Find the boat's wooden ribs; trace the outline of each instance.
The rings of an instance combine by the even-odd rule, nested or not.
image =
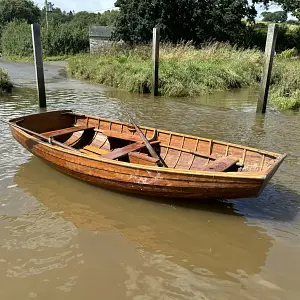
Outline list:
[[[111,138],[115,138],[120,139],[137,142],[142,142],[142,139],[138,136],[130,134],[120,133],[116,131],[108,130],[98,130],[96,129],[95,131],[104,135]]]
[[[240,160],[236,165],[239,167],[238,172],[253,172],[266,170],[273,160],[272,154],[271,157],[268,152],[251,148],[211,139],[195,137],[191,136],[148,127],[141,126],[140,128],[149,141],[160,141],[161,153],[162,158],[173,168],[194,171],[201,170],[207,166],[211,166],[217,159],[227,157],[234,157]],[[94,127],[97,134],[91,145],[100,148],[104,145],[106,150],[120,148],[132,143],[142,143],[141,139],[129,123],[127,123],[89,116],[86,116],[85,119],[80,118],[76,118],[76,126],[85,125]]]
[[[225,157],[227,157],[229,152],[229,145],[227,145],[226,148]]]
[[[179,148],[174,146],[170,146],[162,144],[161,143],[161,147],[164,147],[169,149],[176,150],[180,152],[181,151],[186,153],[193,154],[196,156],[200,157],[207,158],[214,160],[218,158],[217,156],[213,155],[209,155],[206,153],[198,152],[182,148]]]
[[[185,136],[183,136],[182,145],[181,143],[181,148],[180,148],[178,157],[174,166],[174,168],[176,168],[181,158],[183,152],[183,148],[185,141]]]
[[[260,166],[260,171],[264,170],[263,169],[263,168],[265,161],[265,157],[267,157],[263,154]]]
[[[132,163],[140,164],[144,165],[157,166],[157,164],[159,161],[160,160],[149,156],[146,154],[138,153],[134,152],[130,152],[132,153],[129,153],[129,161]]]
[[[196,154],[195,154],[197,150],[199,143],[200,142],[198,138],[195,146],[194,151],[194,152],[192,156],[192,160],[188,169],[191,170],[192,167],[195,159],[196,158]]]

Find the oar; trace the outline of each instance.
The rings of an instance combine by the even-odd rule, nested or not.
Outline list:
[[[49,138],[41,134],[37,133],[25,128],[21,127],[14,123],[12,123],[2,120],[0,120],[2,122],[11,126],[19,129],[30,134],[40,138],[40,139],[45,141],[49,143],[49,144],[53,144],[69,150],[76,151],[80,152],[80,151],[76,149],[59,142],[51,138]]]
[[[140,129],[136,124],[128,112],[127,113],[129,118],[131,123],[132,123],[135,128],[135,129],[138,133],[142,139],[145,145],[153,158],[155,158],[159,160],[157,163],[157,164],[159,167],[163,167],[168,168],[167,164],[164,161],[161,157],[154,149],[146,137]]]

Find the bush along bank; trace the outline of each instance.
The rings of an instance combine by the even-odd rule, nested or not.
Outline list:
[[[12,91],[13,85],[10,80],[9,76],[8,75],[4,70],[0,68],[0,92],[8,92],[10,93]]]
[[[286,51],[277,57],[275,64],[275,71],[273,75],[273,84],[271,89],[270,100],[272,104],[276,107],[281,110],[287,110],[300,111],[300,58],[296,56],[294,57],[285,57],[284,55]]]
[[[171,96],[175,97],[194,96],[227,89],[246,87],[256,85],[258,89],[261,78],[263,62],[263,52],[252,49],[243,50],[226,44],[218,44],[204,45],[201,49],[197,49],[187,44],[183,44],[175,46],[163,45],[160,51],[160,62],[159,91],[162,96]],[[151,52],[150,46],[140,46],[132,49],[117,45],[108,49],[104,49],[95,55],[81,54],[69,58],[67,68],[69,75],[98,83],[132,92],[145,93],[150,93],[152,89],[152,75]],[[295,49],[289,49],[276,56],[274,64],[271,83],[270,102],[280,110],[300,110],[300,60]]]
[[[177,45],[178,46],[163,45],[160,50],[160,64],[159,91],[162,96],[194,96],[208,93],[213,91],[244,87],[256,84],[261,75],[262,53],[257,50],[240,50],[227,44],[215,44],[203,46],[200,50],[188,44]],[[131,49],[116,45],[108,49],[104,49],[99,53],[94,55],[84,54],[77,55],[69,59],[67,69],[70,75],[81,79],[85,79],[132,92],[149,93],[152,88],[152,79],[151,46],[141,46]]]
[[[67,24],[50,24],[48,30],[42,26],[41,33],[44,57],[64,57],[68,55],[73,55],[82,52],[86,52],[89,48],[89,43],[88,30],[77,26],[73,24],[65,23]],[[25,22],[17,21],[13,21],[4,28],[1,39],[2,49],[2,53],[5,59],[18,60],[32,60],[33,56],[33,49],[31,31],[30,25]]]

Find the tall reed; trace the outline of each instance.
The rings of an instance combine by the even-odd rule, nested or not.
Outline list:
[[[169,44],[162,45],[160,53],[160,62],[159,91],[161,95],[170,96],[195,96],[214,91],[235,88],[245,87],[256,83],[261,73],[261,67],[262,53],[257,50],[241,50],[226,44],[213,44],[203,45],[199,50],[189,43],[173,46]],[[70,58],[67,67],[69,74],[78,78],[85,79],[133,92],[148,93],[152,90],[151,46],[139,46],[133,49],[116,45],[112,47],[104,49],[100,52],[94,55],[86,54],[80,54]]]

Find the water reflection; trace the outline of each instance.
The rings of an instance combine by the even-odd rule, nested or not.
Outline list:
[[[235,213],[230,206],[196,206],[192,209],[166,204],[161,204],[129,196],[126,196],[96,188],[63,175],[47,166],[37,158],[32,158],[29,162],[21,166],[16,175],[14,181],[22,190],[38,199],[53,212],[60,212],[65,219],[72,222],[76,227],[90,231],[111,232],[119,232],[129,241],[149,252],[154,253],[158,252],[171,257],[170,260],[190,269],[200,268],[219,278],[228,278],[228,272],[235,273],[239,268],[250,274],[258,273],[265,262],[267,253],[272,244],[272,239],[263,233],[262,229],[254,226],[247,226],[245,218]]]
[[[245,216],[258,219],[259,220],[270,220],[282,222],[290,222],[294,221],[297,217],[299,213],[300,207],[300,195],[297,193],[285,187],[278,185],[273,184],[269,184],[261,196],[257,198],[239,199],[239,201],[228,201],[228,203],[231,203],[237,211]]]

